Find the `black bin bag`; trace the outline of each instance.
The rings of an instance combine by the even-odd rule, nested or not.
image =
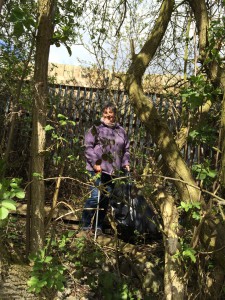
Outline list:
[[[117,229],[119,236],[123,239],[127,241],[131,241],[135,240],[138,236],[141,237],[142,236],[149,239],[157,239],[161,238],[161,234],[159,230],[160,219],[159,217],[150,206],[145,199],[131,181],[129,176],[125,181],[119,181],[116,183],[112,194],[110,200],[114,218],[117,225]]]

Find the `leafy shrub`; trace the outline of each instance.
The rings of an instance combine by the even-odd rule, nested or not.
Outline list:
[[[46,248],[42,249],[38,254],[32,255],[31,254],[30,259],[33,264],[32,276],[31,277],[27,282],[29,287],[28,290],[30,292],[40,293],[43,288],[46,287],[52,289],[61,291],[64,289],[64,285],[65,277],[64,275],[65,267],[58,263],[56,259],[52,256],[46,254]]]
[[[15,210],[16,210],[16,203],[13,199],[15,198],[22,199],[25,197],[25,193],[22,188],[20,188],[21,179],[17,178],[12,178],[14,179],[2,179],[0,183],[0,220],[5,220],[8,216],[10,211]]]

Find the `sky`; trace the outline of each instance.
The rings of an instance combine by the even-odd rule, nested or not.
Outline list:
[[[87,62],[91,62],[93,63],[94,61],[89,52],[81,45],[74,45],[71,47],[72,53],[72,55],[70,56],[65,46],[55,47],[57,46],[53,45],[50,48],[49,62],[53,63],[64,64],[79,66],[80,65],[84,65],[84,62],[89,63]]]

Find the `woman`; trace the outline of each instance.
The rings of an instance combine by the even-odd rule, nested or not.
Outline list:
[[[99,209],[97,229],[97,234],[101,234],[103,222],[106,214],[109,202],[109,195],[113,188],[113,184],[112,179],[114,178],[123,170],[129,171],[130,158],[129,147],[129,141],[126,133],[123,127],[116,122],[116,107],[111,103],[109,103],[104,106],[100,126],[92,126],[85,135],[85,146],[86,168],[92,177],[96,176],[95,186],[100,186],[104,188],[99,201]],[[98,203],[98,193],[99,191],[97,187],[92,187],[90,197],[85,204],[82,216],[82,220],[83,230],[94,230],[95,228],[96,221],[93,220],[93,216],[95,216]],[[95,175],[99,174],[99,176]]]

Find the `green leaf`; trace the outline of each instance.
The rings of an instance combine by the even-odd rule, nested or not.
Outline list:
[[[206,175],[203,171],[202,173],[199,173],[196,178],[199,180],[205,180],[207,176],[207,173]]]
[[[40,281],[39,280],[36,276],[32,276],[27,282],[28,286],[33,286],[38,285],[36,284]]]
[[[183,256],[186,256],[190,258],[191,260],[191,261],[195,263],[196,262],[196,258],[195,255],[196,251],[194,249],[190,248],[187,249],[183,251]]]
[[[64,289],[64,287],[63,282],[58,282],[57,284],[57,288],[59,291],[63,291]]]
[[[70,238],[75,235],[74,231],[69,231],[68,234],[68,238]]]
[[[3,193],[2,198],[2,199],[6,200],[4,199],[7,199],[14,197],[11,195],[13,194],[8,191],[7,191]]]
[[[214,170],[209,170],[207,175],[212,178],[215,178],[217,176],[217,172]]]
[[[181,204],[180,207],[186,211],[187,213],[191,207],[191,204],[190,203],[186,203],[182,201],[181,200]]]
[[[74,126],[76,125],[76,122],[71,120],[69,121],[68,122]]]
[[[13,188],[18,188],[18,184],[14,182],[13,182],[9,184],[11,185],[10,186]]]
[[[65,120],[61,120],[59,121],[61,126],[63,126],[67,125],[67,121]]]
[[[61,114],[58,114],[57,117],[61,119],[67,120],[69,118]]]
[[[9,213],[8,209],[7,209],[4,207],[0,207],[0,220],[6,219],[7,218]]]
[[[195,139],[197,135],[198,137],[199,133],[197,130],[192,130],[194,131],[189,132],[189,136],[194,139],[194,137]]]
[[[28,291],[30,292],[34,292],[39,293],[44,286],[46,286],[47,282],[44,280],[39,280],[39,278],[35,276],[33,276],[27,281],[28,287],[29,285]]]
[[[52,261],[52,257],[50,256],[46,256],[45,259],[45,263],[48,263]]]
[[[46,125],[45,127],[45,131],[49,131],[55,128],[50,125]]]
[[[198,209],[201,209],[201,203],[199,202],[194,202],[193,205],[195,207]]]
[[[33,173],[33,175],[32,173],[33,177],[38,177],[40,179],[44,177],[39,173]]]
[[[14,35],[18,38],[24,33],[24,29],[23,24],[22,22],[17,22],[16,24],[15,22],[14,31]]]
[[[76,158],[72,155],[68,155],[68,157],[67,157],[70,161],[74,161],[75,159]]]
[[[20,190],[16,192],[15,196],[20,199],[24,199],[25,197],[25,192],[22,190]]]
[[[2,206],[9,210],[16,210],[16,202],[10,199],[6,200],[3,200],[1,203]]]
[[[192,218],[196,220],[199,220],[200,218],[200,214],[197,212],[193,212],[192,214]]]

